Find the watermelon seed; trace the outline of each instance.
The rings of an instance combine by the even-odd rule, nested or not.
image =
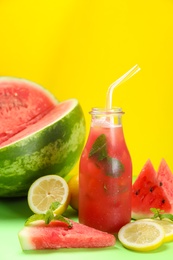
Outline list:
[[[161,182],[158,184],[161,186],[164,184]]]
[[[140,191],[140,189],[139,189],[134,193],[137,195],[139,195]]]
[[[151,187],[150,190],[150,192],[153,192],[154,188],[155,187]]]
[[[163,199],[162,202],[163,205],[165,203],[165,199]]]

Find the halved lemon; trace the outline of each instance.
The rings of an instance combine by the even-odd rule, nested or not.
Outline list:
[[[168,242],[173,241],[173,222],[167,219],[159,220],[161,219],[141,219],[137,221],[153,221],[161,225],[164,230],[165,233],[164,242]]]
[[[129,249],[137,251],[148,251],[153,250],[161,246],[164,241],[165,234],[163,229],[162,226],[157,223],[153,221],[146,221],[142,220],[144,221],[138,221],[129,223],[125,225],[120,229],[118,233],[118,237],[123,246]]]
[[[37,179],[30,187],[28,193],[28,204],[30,208],[34,213],[38,214],[42,214],[46,213],[52,203],[53,202],[57,201],[61,204],[60,205],[54,212],[56,214],[62,214],[67,208],[69,204],[70,199],[70,195],[69,188],[67,183],[62,177],[55,175],[47,175]]]

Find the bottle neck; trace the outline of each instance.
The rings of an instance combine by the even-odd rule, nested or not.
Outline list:
[[[124,113],[121,108],[117,107],[115,108],[109,109],[109,110],[101,108],[92,108],[91,112],[90,113],[92,118],[91,119],[91,126],[93,127],[95,126],[108,128],[113,127],[122,126],[122,116]]]

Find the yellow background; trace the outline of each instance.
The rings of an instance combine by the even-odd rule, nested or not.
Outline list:
[[[123,121],[125,136],[133,162],[133,174],[138,174],[148,158],[150,158],[156,170],[162,157],[166,160],[171,170],[173,170],[173,154],[172,150],[173,144],[173,77],[172,73],[173,69],[173,0],[147,0],[143,1],[135,0],[49,0],[0,0],[0,75],[20,77],[34,81],[49,89],[60,101],[72,98],[77,98],[81,104],[85,114],[88,132],[90,123],[90,116],[88,112],[94,106],[105,106],[106,94],[109,85],[134,65],[139,64],[141,71],[114,91],[113,98],[113,105],[122,107],[125,112]]]

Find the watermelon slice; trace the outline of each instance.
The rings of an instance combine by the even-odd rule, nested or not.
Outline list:
[[[171,203],[170,198],[162,187],[164,185],[160,185],[161,181],[159,180],[156,172],[150,160],[148,160],[144,166],[142,170],[138,176],[132,187],[132,218],[136,218],[135,219],[151,217],[153,215],[151,211],[150,212],[150,208],[157,208],[163,210],[168,213],[172,213],[172,207]],[[162,161],[162,165],[163,167],[163,163]],[[164,181],[163,179],[163,183],[165,183]],[[163,174],[162,177],[164,176]]]
[[[168,165],[165,160],[166,159],[162,159],[160,165],[159,164],[158,174],[157,176],[159,184],[162,188],[169,199],[169,200],[173,206],[173,175]]]
[[[26,196],[30,185],[39,177],[50,174],[55,174],[64,177],[71,171],[78,159],[82,151],[85,139],[85,121],[83,111],[77,99],[70,99],[59,103],[52,94],[37,84],[26,80],[7,77],[0,79],[0,132],[0,197],[11,197]]]
[[[21,246],[23,250],[31,250],[48,249],[71,248],[90,248],[107,247],[114,246],[116,240],[114,235],[101,231],[95,229],[79,223],[69,220],[73,224],[70,229],[67,224],[63,222],[59,221],[52,221],[47,225],[42,221],[36,221],[34,225],[30,226],[26,226],[20,231],[18,235]]]

